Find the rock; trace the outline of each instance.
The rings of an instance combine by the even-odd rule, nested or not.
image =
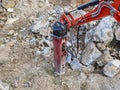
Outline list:
[[[16,88],[20,85],[18,85],[18,81],[15,80],[14,83],[11,84],[12,88]]]
[[[84,50],[82,56],[82,62],[83,64],[88,66],[89,65],[91,64],[95,61],[97,61],[97,58],[101,56],[102,54],[96,47],[94,43],[89,43]]]
[[[36,56],[40,56],[42,53],[42,52],[38,50],[37,52],[36,50]]]
[[[96,47],[101,51],[104,51],[106,48],[105,44],[103,43],[97,43]]]
[[[108,62],[103,69],[103,73],[107,76],[112,78],[113,77],[120,71],[120,61],[118,60],[115,60]]]
[[[31,47],[35,47],[37,43],[37,40],[34,38],[32,38],[29,43]]]
[[[50,16],[52,15],[53,17],[53,14],[56,14],[56,11],[53,9],[49,10],[48,12]]]
[[[15,1],[16,0],[2,0],[2,6],[7,9],[10,8],[14,8],[16,4]]]
[[[98,26],[91,30],[87,32],[85,39],[85,44],[86,44],[92,41],[102,43],[100,42],[105,43],[105,45],[109,44],[113,39],[114,35],[113,37],[113,29],[112,31],[113,22],[115,22],[115,20],[111,17],[107,17],[103,19],[102,19],[98,25]]]
[[[74,70],[80,70],[81,68],[81,64],[79,63],[79,59],[78,61],[75,57],[74,59],[70,64],[71,68]]]
[[[72,45],[68,40],[66,44],[67,47],[71,47]]]
[[[0,1],[0,12],[1,14],[4,10],[2,6],[2,3]]]
[[[1,14],[4,10],[0,5],[0,12]]]
[[[110,55],[114,57],[118,57],[119,56],[119,52],[115,49],[113,49],[110,54]]]
[[[13,35],[15,31],[14,30],[10,30],[7,34],[8,36],[12,36]]]
[[[0,90],[9,90],[9,85],[7,83],[3,83],[0,79]]]
[[[45,47],[43,51],[42,50],[42,55],[46,56],[50,56],[51,52],[51,48],[49,47]]]
[[[33,25],[30,27],[30,31],[34,33],[38,33],[44,36],[49,36],[50,34],[49,22],[47,21],[45,22],[39,21],[37,22]]]
[[[66,63],[70,64],[71,63],[72,55],[69,53],[67,54]]]
[[[92,30],[91,30],[86,33],[84,43],[85,41],[85,46],[90,42],[92,42],[93,34],[95,31],[93,28]]]
[[[58,15],[59,15],[64,12],[64,11],[63,7],[59,6],[57,6],[55,10]]]
[[[119,42],[120,38],[120,28],[116,30],[115,29],[115,34],[116,40],[118,40]]]
[[[97,61],[97,63],[99,66],[103,66],[107,64],[108,62],[113,60],[113,58],[111,56],[109,51],[107,50],[103,52],[105,53],[99,57]]]
[[[14,12],[14,8],[9,8],[8,7],[7,12]]]
[[[24,87],[31,87],[32,86],[32,82],[28,81],[24,84]]]

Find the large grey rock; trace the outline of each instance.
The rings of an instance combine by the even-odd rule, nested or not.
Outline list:
[[[103,73],[107,76],[110,77],[114,77],[120,70],[120,61],[118,60],[115,60],[108,62],[103,69]]]
[[[0,79],[0,90],[9,90],[9,85],[7,83],[3,83]]]
[[[102,54],[96,47],[94,43],[89,43],[86,47],[84,51],[83,50],[82,58],[82,62],[83,64],[88,66],[89,65],[95,61],[97,61],[97,58],[101,56]]]
[[[91,41],[98,42],[102,42],[106,44],[110,43],[113,39],[114,35],[113,37],[113,32],[112,28],[113,24],[115,21],[112,17],[108,16],[110,17],[107,17],[101,20],[97,27],[96,27],[93,29],[87,32],[85,39],[85,44],[89,43]]]
[[[120,28],[116,30],[115,33],[116,40],[120,40]]]

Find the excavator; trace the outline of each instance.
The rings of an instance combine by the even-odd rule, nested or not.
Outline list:
[[[67,33],[70,29],[71,28],[75,27],[77,28],[82,25],[89,22],[101,19],[107,16],[111,16],[115,18],[118,22],[119,24],[120,22],[120,0],[93,0],[89,2],[81,5],[79,6],[75,9],[71,11],[67,12],[63,12],[60,16],[59,20],[55,22],[53,26],[52,25],[53,31],[53,38],[54,54],[54,68],[55,74],[60,75],[66,74],[65,73],[65,66],[67,54],[66,45],[68,39],[67,37]],[[71,13],[77,10],[82,10],[90,7],[92,6],[96,7],[95,8],[87,13],[83,16],[82,16],[75,18],[74,17]]]

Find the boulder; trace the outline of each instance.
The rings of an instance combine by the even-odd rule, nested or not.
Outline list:
[[[120,70],[120,61],[118,60],[113,60],[109,62],[108,62],[103,69],[103,73],[107,76],[110,77],[114,77]]]
[[[110,17],[107,17],[101,20],[97,27],[94,28],[87,32],[85,38],[85,44],[89,43],[91,41],[97,42],[102,43],[100,42],[105,43],[105,45],[109,44],[113,39],[114,35],[113,37],[113,32],[112,28],[113,24],[115,21],[112,17],[108,16]]]
[[[88,66],[89,65],[91,64],[95,61],[97,61],[97,58],[101,56],[102,54],[96,47],[94,43],[89,43],[84,50],[82,54],[82,62],[83,64]]]

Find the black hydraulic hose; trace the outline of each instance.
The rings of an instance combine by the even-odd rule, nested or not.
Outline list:
[[[83,4],[77,7],[77,10],[84,9],[90,6],[93,6],[99,4],[99,0],[94,0],[88,3]]]
[[[93,6],[99,4],[99,0],[93,0],[93,1],[83,4],[79,6],[75,9],[68,12],[64,12],[66,13],[66,15],[77,10],[85,9],[86,8],[90,6]]]

